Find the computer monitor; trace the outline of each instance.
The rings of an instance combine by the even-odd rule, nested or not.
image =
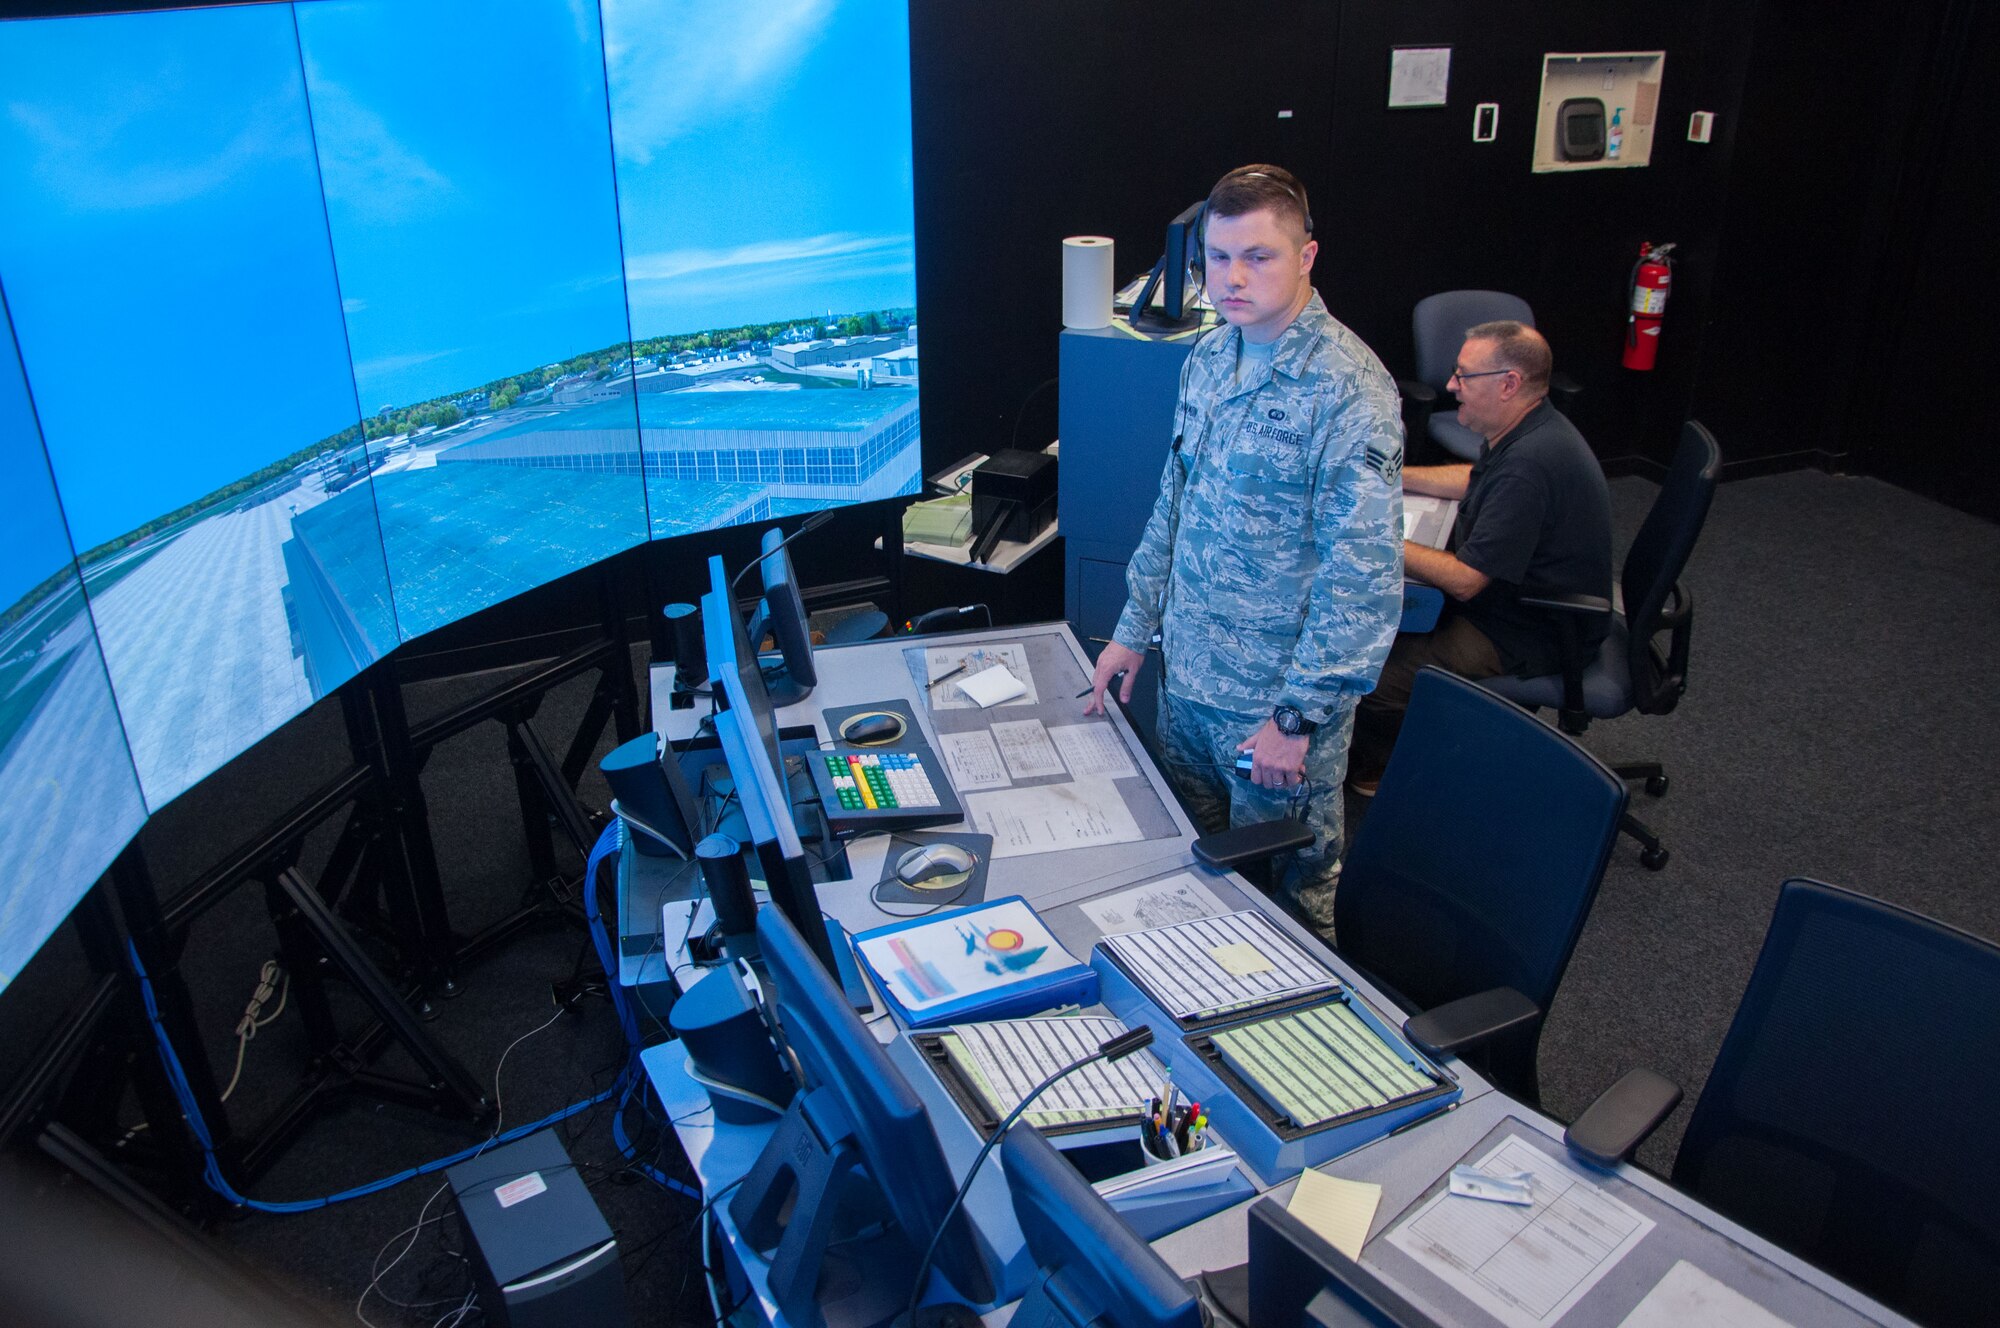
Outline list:
[[[1205,259],[1202,250],[1204,199],[1183,210],[1168,224],[1163,254],[1135,298],[1128,319],[1135,328],[1159,331],[1182,331],[1198,325],[1202,319],[1198,310],[1190,312],[1191,292]],[[1163,308],[1156,312],[1150,306],[1156,290],[1160,293]]]
[[[1000,1148],[1014,1210],[1038,1269],[1035,1282],[1021,1300],[1010,1323],[1015,1328],[1084,1328],[1088,1325],[1110,1325],[1116,1328],[1201,1328],[1203,1318],[1199,1296],[1123,1220],[1062,1155],[1033,1127],[1022,1122],[1010,1129]]]
[[[762,537],[761,573],[764,590],[764,624],[775,638],[783,661],[780,671],[765,676],[773,704],[781,706],[795,704],[805,699],[817,685],[808,619],[789,552],[782,547],[786,538],[780,528],[772,527]]]
[[[728,1207],[748,1245],[769,1257],[769,1291],[788,1323],[804,1326],[827,1323],[823,1297],[839,1296],[841,1322],[879,1323],[894,1315],[908,1300],[923,1249],[942,1228],[932,1269],[949,1284],[940,1293],[977,1306],[994,1300],[997,1262],[962,1209],[953,1211],[956,1183],[921,1100],[827,976],[789,918],[768,908],[758,916],[758,937],[769,980],[767,1013],[802,1074],[801,1090]]]
[[[1248,1267],[1250,1323],[1266,1328],[1439,1328],[1436,1320],[1406,1300],[1375,1275],[1319,1237],[1275,1199],[1265,1197],[1248,1210]]]
[[[824,923],[792,812],[774,707],[763,682],[759,664],[733,600],[720,556],[710,558],[711,591],[701,600],[705,640],[712,685],[719,703],[713,722],[772,900],[785,912],[829,973],[838,974],[841,968]]]

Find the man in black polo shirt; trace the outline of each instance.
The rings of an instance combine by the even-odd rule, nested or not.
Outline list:
[[[1456,499],[1461,505],[1445,551],[1405,542],[1405,577],[1437,587],[1447,595],[1445,611],[1432,633],[1399,635],[1375,688],[1358,703],[1348,785],[1364,796],[1371,796],[1394,746],[1417,669],[1433,664],[1472,679],[1507,673],[1528,677],[1560,672],[1559,639],[1552,621],[1517,602],[1521,593],[1574,593],[1609,598],[1612,578],[1609,496],[1601,467],[1575,427],[1546,400],[1553,358],[1546,340],[1531,327],[1511,320],[1482,324],[1469,330],[1448,386],[1459,400],[1457,419],[1487,439],[1474,465],[1405,467],[1405,492]],[[1598,645],[1609,623],[1599,622],[1588,645]]]

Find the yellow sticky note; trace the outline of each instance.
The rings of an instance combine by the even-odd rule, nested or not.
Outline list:
[[[1359,1260],[1381,1197],[1381,1185],[1340,1179],[1308,1169],[1301,1176],[1286,1209],[1350,1259]]]
[[[1251,943],[1239,942],[1209,949],[1208,954],[1231,975],[1240,977],[1268,971],[1274,967],[1271,961]]]

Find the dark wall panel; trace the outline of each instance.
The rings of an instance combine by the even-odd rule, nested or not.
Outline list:
[[[918,0],[911,6],[920,315],[924,348],[924,433],[927,464],[944,465],[968,451],[1006,446],[1019,422],[1022,442],[1046,443],[1055,434],[1054,388],[1037,394],[1024,421],[1019,414],[1028,395],[1056,374],[1060,328],[1060,242],[1064,236],[1095,232],[1115,239],[1120,280],[1146,269],[1159,255],[1165,223],[1231,167],[1258,159],[1287,164],[1318,187],[1331,131],[1334,50],[1341,7],[1321,0],[1269,0],[1225,13],[1189,0],[1105,0],[1073,5],[1000,5]]]
[[[1806,4],[1791,0],[1769,0],[1760,7],[1737,126],[1711,318],[1692,410],[1715,430],[1733,464],[1811,455],[1837,463],[1849,449],[1855,385],[1866,376],[1864,348],[1901,279],[1883,263],[1898,209],[1908,207],[1908,140],[1933,47],[1941,2],[1920,0],[1892,7],[1852,0]]]
[[[1397,372],[1411,372],[1410,309],[1423,295],[1454,288],[1500,288],[1527,298],[1554,347],[1558,367],[1585,385],[1576,420],[1601,457],[1663,456],[1684,406],[1701,313],[1694,271],[1713,247],[1709,206],[1726,144],[1690,145],[1684,131],[1691,110],[1713,108],[1715,66],[1705,5],[1667,11],[1640,3],[1560,4],[1514,11],[1501,23],[1491,12],[1443,0],[1394,5],[1345,4],[1337,64],[1330,189],[1322,185],[1327,251],[1321,258],[1320,286],[1338,315],[1355,327]],[[1651,165],[1642,168],[1536,175],[1530,168],[1544,52],[1666,51]],[[1638,375],[1619,367],[1626,282],[1640,241],[1678,241],[1693,260],[1680,270],[1657,371]],[[1450,45],[1452,52],[1449,104],[1445,108],[1391,110],[1386,107],[1390,49],[1402,45]],[[1479,145],[1470,139],[1474,106],[1483,101],[1501,105],[1498,141]]]

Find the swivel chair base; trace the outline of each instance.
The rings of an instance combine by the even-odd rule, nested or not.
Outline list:
[[[1658,837],[1649,827],[1628,811],[1621,815],[1620,831],[1638,842],[1641,847],[1641,865],[1652,871],[1663,870],[1669,859],[1669,852],[1662,845]],[[1659,797],[1667,792],[1670,782],[1659,762],[1645,762],[1612,766],[1614,772],[1628,783],[1639,783],[1650,796]]]

